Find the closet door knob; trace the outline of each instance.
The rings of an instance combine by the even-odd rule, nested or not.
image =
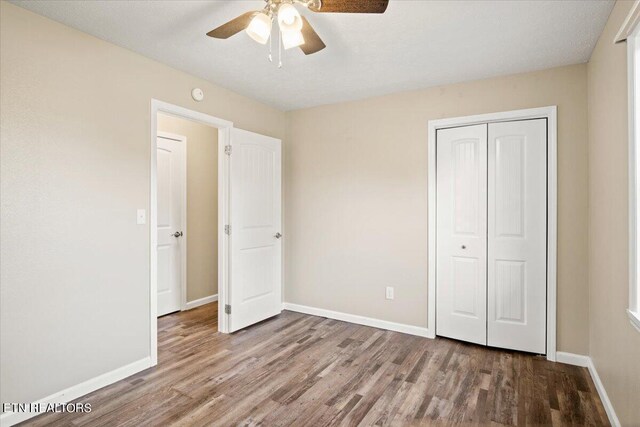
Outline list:
[[[462,249],[466,249],[466,246],[464,245],[461,246]]]

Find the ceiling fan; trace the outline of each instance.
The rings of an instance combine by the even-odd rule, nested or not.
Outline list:
[[[262,10],[247,12],[207,33],[211,38],[226,39],[244,30],[253,40],[265,45],[271,38],[272,24],[274,20],[278,23],[279,31],[279,44],[286,49],[298,47],[307,55],[312,54],[324,49],[326,45],[311,26],[307,19],[298,12],[295,5],[302,5],[314,12],[323,13],[384,13],[387,8],[389,0],[265,0],[266,4]]]

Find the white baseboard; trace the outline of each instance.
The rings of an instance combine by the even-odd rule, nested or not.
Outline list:
[[[602,382],[599,376],[591,358],[589,358],[587,367],[590,373],[604,407],[610,422],[612,426],[616,427],[620,427],[621,424],[616,414],[612,404],[609,398]]]
[[[114,383],[152,366],[150,356],[88,380],[84,382],[50,395],[33,403],[45,405],[52,403],[65,403],[70,402],[94,391]],[[36,416],[43,412],[5,412],[0,417],[0,425],[4,427],[12,426]]]
[[[588,367],[590,360],[588,356],[571,353],[565,352],[556,352],[556,361],[560,363],[570,364],[571,365],[583,367]]]
[[[186,303],[185,308],[185,310],[190,310],[197,307],[216,301],[218,301],[218,294],[214,294],[216,295],[211,295],[206,297],[191,301]]]
[[[403,324],[351,314],[338,312],[319,308],[284,302],[283,309],[332,319],[383,329],[424,337],[433,339],[435,336],[435,332],[427,328]]]
[[[593,363],[592,359],[588,356],[562,352],[557,352],[557,362],[559,362],[587,368],[588,369],[604,407],[610,422],[612,426],[617,427],[621,426],[620,422],[616,414],[612,404],[609,398],[602,382]]]

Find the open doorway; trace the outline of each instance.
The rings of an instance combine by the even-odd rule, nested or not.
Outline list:
[[[224,333],[234,332],[278,314],[282,311],[282,243],[281,140],[235,128],[232,123],[206,114],[156,100],[151,100],[150,182],[150,204],[149,315],[151,366],[156,366],[158,359],[158,313],[187,309],[206,303],[215,298],[209,281],[202,289],[189,292],[189,275],[211,277],[212,263],[217,271],[217,331]],[[217,130],[217,139],[209,137],[207,142],[216,147],[217,163],[212,164],[206,153],[196,150],[197,161],[204,160],[205,175],[189,185],[189,148],[190,138],[187,130],[169,126],[185,122]],[[194,194],[198,202],[207,205],[210,213],[211,204],[216,202],[217,220],[203,217],[208,231],[194,239],[194,231],[189,223],[190,211],[195,209],[188,204],[189,193]],[[189,240],[200,242],[209,249],[192,260],[196,273],[190,273],[189,262],[192,251]],[[175,292],[168,300],[169,308],[159,306],[159,291],[168,289],[168,282],[173,284]],[[183,247],[187,250],[174,252],[174,260],[159,251],[159,245]],[[217,196],[212,199],[213,189],[204,190],[201,180],[216,180]],[[167,220],[167,211],[173,210],[176,221]],[[217,251],[211,251],[212,239],[217,241]],[[180,283],[179,287],[166,279],[173,277]],[[175,150],[176,156],[166,154]],[[215,226],[215,235],[210,229]]]
[[[158,316],[191,309],[216,302],[218,298],[218,156],[218,129],[210,125],[163,113],[157,113],[157,234]]]
[[[180,260],[178,310],[188,309],[217,295],[217,303],[222,308],[217,313],[217,331],[228,332],[228,316],[223,309],[227,303],[228,287],[229,238],[224,232],[225,224],[229,224],[229,156],[225,155],[225,148],[230,147],[230,133],[233,126],[231,122],[179,106],[152,99],[150,115],[150,165],[149,244],[150,248],[149,271],[150,278],[149,283],[149,343],[152,367],[158,363],[158,353],[159,279],[163,280],[158,274],[166,274],[168,270],[160,270],[158,247],[160,241],[159,237],[178,240],[187,250],[178,254]],[[201,290],[188,291],[189,271],[188,261],[189,253],[189,238],[194,236],[188,225],[189,208],[188,203],[188,157],[189,132],[168,126],[175,125],[177,118],[187,123],[205,126],[217,136],[209,138],[207,150],[214,150],[216,159],[214,181],[217,187],[217,199],[207,201],[216,205],[217,213],[211,221],[207,220],[208,226],[215,226],[216,239],[211,243],[212,232],[204,240],[209,247],[209,256],[212,251],[209,245],[215,245],[217,258],[205,260],[208,265],[214,264],[217,271],[217,278],[214,285],[214,292],[203,296],[204,300],[195,297],[202,295]],[[172,230],[158,230],[159,221],[168,222],[159,216],[159,200],[165,196],[159,194],[158,152],[159,142],[166,147],[171,145],[174,140],[173,148],[182,147],[183,157],[176,157],[175,162],[182,166],[173,173],[183,176],[181,190],[175,190],[185,207],[179,216],[180,220],[166,226]],[[195,184],[196,195],[200,186]],[[211,286],[203,288],[211,292]]]

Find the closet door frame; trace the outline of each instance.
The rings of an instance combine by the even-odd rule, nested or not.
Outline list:
[[[428,122],[428,234],[428,328],[430,337],[435,339],[436,327],[436,187],[436,139],[437,130],[447,128],[481,124],[532,119],[547,119],[547,142],[548,146],[547,163],[547,290],[546,353],[547,360],[556,361],[556,346],[557,274],[557,106],[544,107],[451,118],[432,120]]]

